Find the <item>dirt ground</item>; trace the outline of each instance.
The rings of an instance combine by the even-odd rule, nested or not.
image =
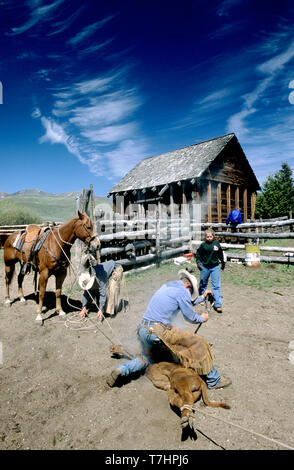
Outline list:
[[[11,307],[4,307],[4,270],[2,260],[0,266],[0,339],[2,348],[1,385],[0,450],[28,449],[165,450],[281,450],[294,446],[294,425],[293,412],[294,390],[294,366],[288,359],[290,341],[294,340],[294,318],[293,314],[294,294],[293,283],[286,288],[270,287],[265,291],[249,286],[223,282],[222,291],[224,302],[223,314],[211,311],[209,321],[201,326],[199,333],[211,344],[217,369],[231,378],[233,382],[229,388],[209,391],[210,400],[227,402],[231,406],[230,410],[206,407],[197,401],[197,428],[195,437],[182,434],[179,417],[169,406],[166,393],[155,388],[146,376],[141,376],[119,387],[109,388],[106,383],[107,374],[121,361],[110,356],[111,341],[121,343],[133,350],[137,350],[136,328],[151,296],[160,285],[176,278],[179,267],[171,263],[159,269],[153,268],[127,278],[123,294],[129,305],[114,318],[108,319],[102,325],[97,323],[94,310],[85,322],[78,321],[77,309],[80,305],[81,291],[72,287],[73,278],[68,274],[63,299],[67,319],[61,319],[55,314],[54,283],[50,280],[45,302],[47,310],[44,314],[44,326],[35,326],[36,304],[33,295],[32,274],[25,279],[26,305],[21,305],[17,298],[16,278],[13,283],[12,296],[15,300]],[[231,276],[244,275],[245,266],[226,264]],[[191,331],[196,330],[194,325],[183,322],[183,326]],[[195,309],[199,313],[205,309],[199,306]],[[4,253],[0,250],[1,260]]]

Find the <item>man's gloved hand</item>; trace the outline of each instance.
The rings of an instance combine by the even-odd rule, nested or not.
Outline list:
[[[225,268],[226,263],[224,262],[222,262],[221,265],[221,270],[223,271]]]
[[[196,263],[199,270],[201,271],[203,267],[203,265],[200,261],[196,261],[198,262]]]
[[[211,295],[213,298],[213,294],[211,290],[210,289],[206,289],[202,295],[203,299],[206,300],[204,299],[209,299]]]

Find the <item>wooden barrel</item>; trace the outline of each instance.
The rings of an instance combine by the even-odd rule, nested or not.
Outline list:
[[[259,245],[247,244],[245,244],[245,262],[246,266],[251,267],[260,267],[260,250]]]

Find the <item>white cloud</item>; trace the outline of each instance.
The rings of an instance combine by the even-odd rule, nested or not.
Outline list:
[[[120,178],[123,176],[132,168],[144,157],[146,156],[147,150],[147,146],[145,142],[141,140],[136,139],[129,139],[121,142],[115,150],[107,152],[107,156],[108,162],[113,178]]]
[[[108,77],[104,78],[97,78],[80,82],[76,83],[73,88],[72,93],[79,93],[84,95],[86,94],[93,93],[96,95],[105,91],[109,88],[114,79],[113,75]]]
[[[109,126],[98,129],[84,130],[81,134],[92,142],[103,143],[107,144],[116,142],[121,141],[132,136],[136,131],[136,123],[128,123],[126,124]]]
[[[43,136],[39,139],[40,143],[49,142],[54,144],[55,143],[61,143],[66,144],[69,138],[64,131],[63,128],[52,120],[42,116],[41,118],[41,122],[46,131],[45,135]]]
[[[56,119],[41,116],[41,122],[45,130],[45,134],[38,140],[42,144],[48,143],[64,145],[68,151],[78,157],[79,161],[88,166],[90,172],[98,176],[103,176],[111,180],[120,177],[142,158],[146,155],[147,146],[140,135],[139,125],[134,119],[134,114],[143,102],[135,89],[123,88],[122,71],[107,77],[96,77],[89,80],[75,82],[71,87],[63,88],[53,94],[55,100],[52,112]],[[36,118],[40,116],[36,112]]]
[[[51,32],[46,35],[51,36],[56,35],[64,31],[69,28],[76,19],[77,19],[84,7],[85,6],[81,6],[78,10],[68,17],[65,20],[54,23],[50,26],[55,30]]]
[[[84,40],[86,38],[87,38],[95,33],[97,29],[99,29],[102,27],[109,21],[113,18],[113,16],[109,16],[99,21],[87,26],[79,32],[72,38],[68,41],[68,43],[74,46],[78,44]]]
[[[47,118],[43,116],[41,118],[41,122],[46,131],[45,135],[42,136],[39,140],[40,144],[48,142],[52,144],[63,144],[71,154],[75,155],[79,159],[81,163],[87,163],[87,160],[80,154],[79,146],[72,136],[67,135],[62,126],[58,124],[51,119]]]
[[[125,90],[116,92],[96,98],[92,100],[93,105],[80,107],[73,109],[73,117],[68,120],[73,124],[81,128],[88,128],[108,125],[117,122],[130,116],[139,106],[140,102],[136,96],[130,91]]]
[[[283,70],[286,65],[294,58],[294,42],[291,42],[290,46],[284,51],[276,55],[269,60],[256,67],[257,72],[262,73],[267,76],[260,80],[253,90],[243,96],[243,105],[240,111],[231,116],[228,120],[227,127],[227,132],[234,132],[243,137],[250,134],[250,130],[246,123],[246,119],[251,115],[256,112],[257,105],[262,106],[261,99],[270,86],[273,86],[278,76]]]
[[[18,35],[23,33],[27,31],[40,22],[45,20],[53,14],[54,14],[56,10],[65,0],[58,0],[48,5],[40,6],[41,2],[39,1],[31,1],[27,3],[30,9],[30,16],[28,20],[21,26],[17,27],[13,27],[11,30],[12,32],[8,35]]]
[[[80,56],[86,56],[84,55],[95,53],[100,50],[106,46],[110,43],[111,43],[113,39],[109,39],[99,44],[94,44],[90,46],[87,48],[80,50],[79,53]]]
[[[268,74],[272,75],[279,71],[282,68],[294,57],[294,40],[287,49],[287,50],[273,57],[269,60],[257,67],[258,70],[266,74]]]

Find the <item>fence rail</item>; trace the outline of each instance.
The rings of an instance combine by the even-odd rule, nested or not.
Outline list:
[[[227,252],[230,249],[244,250],[246,245],[241,243],[253,240],[258,243],[262,240],[279,239],[294,239],[294,219],[281,218],[277,220],[257,221],[248,222],[234,226],[221,223],[200,223],[187,217],[179,219],[156,218],[150,219],[123,220],[119,219],[111,220],[100,220],[96,222],[97,233],[101,242],[101,249],[100,253],[102,261],[111,258],[117,259],[128,270],[143,265],[158,264],[164,260],[179,256],[188,251],[195,250],[200,243],[205,229],[210,228],[214,229],[228,258],[246,259],[244,254]],[[261,261],[294,264],[294,258],[294,247],[270,247],[259,244],[261,251],[285,253],[283,256],[261,256]],[[27,225],[6,225],[0,227],[0,245],[7,236],[17,230],[25,229]],[[232,243],[224,243],[228,238]],[[42,227],[49,226],[45,222]],[[234,244],[232,238],[238,242]],[[226,231],[220,230],[226,227]],[[275,232],[282,229],[282,232]],[[272,231],[264,231],[264,229]]]

